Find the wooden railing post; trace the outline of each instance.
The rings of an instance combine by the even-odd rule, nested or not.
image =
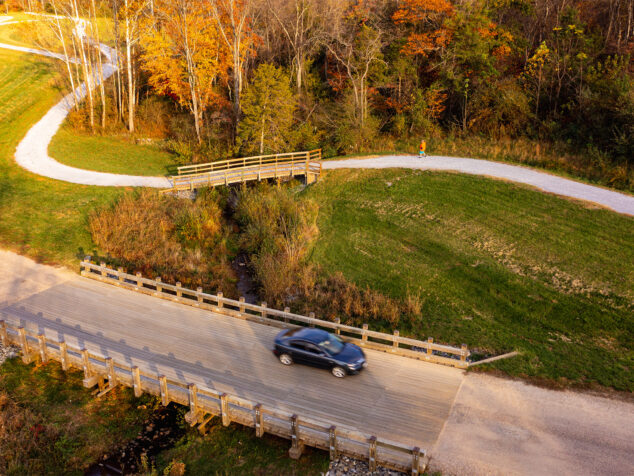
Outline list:
[[[155,278],[156,286],[156,292],[157,294],[161,294],[162,292],[162,281],[161,277],[157,277]]]
[[[429,337],[427,343],[428,343],[427,350],[427,355],[432,355],[432,345],[434,341],[433,337]]]
[[[193,382],[188,385],[188,400],[193,422],[197,421],[198,409],[198,403],[197,386]]]
[[[231,421],[229,412],[228,397],[226,393],[220,394],[220,400],[221,420],[223,426],[228,426]]]
[[[415,446],[412,450],[412,465],[411,472],[412,476],[419,476],[420,472],[420,448]]]
[[[203,303],[203,298],[202,294],[203,292],[203,288],[199,286],[198,288],[197,286],[197,299],[198,303]]]
[[[117,269],[118,275],[117,277],[119,282],[122,283],[124,280],[124,275],[123,277],[124,271],[123,267],[118,267]]]
[[[308,317],[314,320],[315,318],[315,314],[314,312],[310,312]],[[315,327],[314,321],[312,321],[309,323],[309,327]]]
[[[294,413],[291,417],[291,447],[289,451],[289,456],[293,459],[299,459],[303,451],[303,444],[300,439],[299,431],[298,416]]]
[[[106,362],[108,385],[110,389],[114,389],[117,385],[117,378],[113,360],[110,356],[105,359]]]
[[[367,332],[368,328],[368,324],[367,323],[363,323],[362,328],[363,332],[362,333],[362,344],[364,344],[366,343],[368,339]]]
[[[41,333],[37,335],[39,347],[40,356],[42,364],[44,364],[48,362],[48,358],[46,342],[46,338],[44,334]]]
[[[369,471],[372,472],[376,470],[376,452],[377,440],[376,436],[370,436],[369,441],[369,448],[368,463]]]
[[[393,346],[394,350],[397,350],[399,347],[399,343],[398,339],[400,334],[399,330],[394,330],[393,333],[394,338],[393,341]]]
[[[256,437],[262,437],[264,434],[264,426],[262,410],[262,406],[258,403],[254,408],[254,424]]]
[[[336,426],[332,425],[334,426],[330,426],[329,431],[329,446],[330,460],[332,461],[337,458],[337,443]]]
[[[467,351],[467,344],[462,344],[461,349],[460,355],[460,359],[463,363],[464,362],[466,361]]]
[[[166,407],[169,403],[169,397],[168,393],[167,380],[165,375],[159,375],[158,377],[160,394],[161,400],[161,405]]]
[[[7,346],[9,343],[8,333],[7,326],[5,320],[0,320],[0,339],[3,346]]]
[[[284,313],[287,314],[291,313],[290,312],[290,307],[285,307],[284,309]],[[284,318],[284,322],[287,323],[289,322],[289,320],[288,316],[285,315]]]
[[[102,261],[101,263],[100,261],[100,267],[102,268],[100,272],[102,277],[107,277],[107,272],[105,268],[106,268],[106,263]]]
[[[25,360],[28,355],[29,351],[28,340],[27,342],[26,332],[23,326],[19,326],[18,329],[19,337],[19,341],[21,349],[23,356],[23,360],[24,358]]]
[[[66,371],[70,368],[68,357],[67,345],[65,341],[61,340],[59,343],[60,359],[61,365],[63,370]]]
[[[134,394],[137,398],[141,396],[143,392],[142,391],[141,383],[140,370],[138,366],[133,366],[131,370],[132,372]]]
[[[92,375],[92,370],[90,361],[90,357],[87,349],[83,347],[80,351],[82,356],[82,363],[84,374],[85,379],[89,379]]]
[[[223,292],[218,292],[217,295],[217,307],[219,308],[223,308],[224,304],[223,299]]]
[[[267,309],[266,311],[267,306],[267,302],[262,302],[261,305],[262,310],[261,311],[261,317],[264,319],[266,319],[268,314],[267,313]]]
[[[137,272],[136,275],[137,280],[136,283],[137,286],[136,289],[141,289],[143,286],[141,280],[142,276],[141,272]]]
[[[339,326],[341,322],[341,320],[338,316],[336,319],[335,317],[335,324],[337,324],[337,327],[335,331],[337,335],[340,335],[341,333],[341,328],[340,330]]]
[[[244,297],[240,297],[239,300],[239,310],[240,314],[244,314],[245,312],[245,299]]]

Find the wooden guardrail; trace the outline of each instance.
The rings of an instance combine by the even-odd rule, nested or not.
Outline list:
[[[86,277],[157,297],[259,323],[282,328],[289,328],[301,326],[319,327],[333,332],[360,346],[407,357],[466,369],[470,365],[467,359],[470,354],[465,343],[459,348],[435,343],[431,337],[426,341],[403,337],[397,329],[392,334],[369,330],[367,323],[360,328],[341,324],[339,318],[334,322],[318,319],[312,313],[308,316],[291,313],[288,307],[283,311],[269,308],[265,301],[260,305],[248,304],[242,296],[238,301],[226,298],[219,291],[216,295],[205,293],[200,287],[195,291],[182,287],[180,283],[173,285],[162,282],[160,278],[153,279],[145,278],[140,273],[128,274],[121,268],[115,269],[109,268],[102,262],[99,266],[86,258],[80,263],[81,275]]]
[[[164,190],[161,193],[167,193],[194,189],[202,187],[211,187],[271,178],[282,178],[300,176],[305,176],[308,183],[315,181],[321,174],[321,148],[317,150],[239,158],[207,163],[182,166],[177,168],[178,174],[170,177],[172,188]]]
[[[144,392],[160,396],[162,405],[167,405],[172,401],[190,408],[184,419],[192,426],[198,424],[201,430],[213,416],[219,416],[224,427],[233,422],[254,428],[257,438],[269,433],[291,440],[290,457],[299,458],[305,445],[329,451],[331,460],[340,454],[367,460],[371,471],[379,465],[401,471],[411,471],[412,475],[421,475],[425,468],[425,452],[416,447],[410,447],[360,432],[355,429],[332,425],[261,405],[243,398],[196,385],[171,379],[163,375],[153,375],[135,366],[130,366],[115,361],[110,357],[89,352],[86,348],[79,349],[68,345],[64,340],[56,341],[39,332],[32,332],[21,326],[13,326],[3,319],[0,322],[0,339],[3,345],[17,343],[21,349],[23,361],[27,363],[38,361],[45,363],[51,360],[58,360],[65,371],[73,367],[84,370],[84,386],[90,388],[98,385],[98,396],[102,396],[120,385],[133,388],[135,396],[140,396]]]

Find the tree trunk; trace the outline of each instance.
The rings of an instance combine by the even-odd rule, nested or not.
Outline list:
[[[131,36],[130,29],[129,12],[126,11],[126,22],[125,20],[126,28],[126,55],[128,87],[128,128],[130,133],[134,133],[135,100],[134,84],[132,70],[132,55]],[[127,11],[127,0],[126,1],[126,9]]]
[[[105,129],[106,123],[106,98],[101,53],[101,49],[100,38],[97,21],[96,12],[95,0],[91,0],[93,13],[95,37],[98,73],[102,111],[101,118],[101,126],[102,130]]]

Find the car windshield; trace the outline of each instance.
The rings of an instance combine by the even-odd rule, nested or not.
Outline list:
[[[345,343],[337,336],[329,333],[327,339],[321,342],[319,346],[326,350],[326,351],[332,355],[337,354],[343,350]]]

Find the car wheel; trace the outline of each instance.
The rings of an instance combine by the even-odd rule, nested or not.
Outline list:
[[[293,364],[293,362],[292,357],[288,354],[281,354],[279,357],[280,362],[285,365],[289,365]]]
[[[333,367],[331,371],[334,376],[338,378],[344,378],[346,375],[346,371],[342,367],[336,366],[334,367]]]

